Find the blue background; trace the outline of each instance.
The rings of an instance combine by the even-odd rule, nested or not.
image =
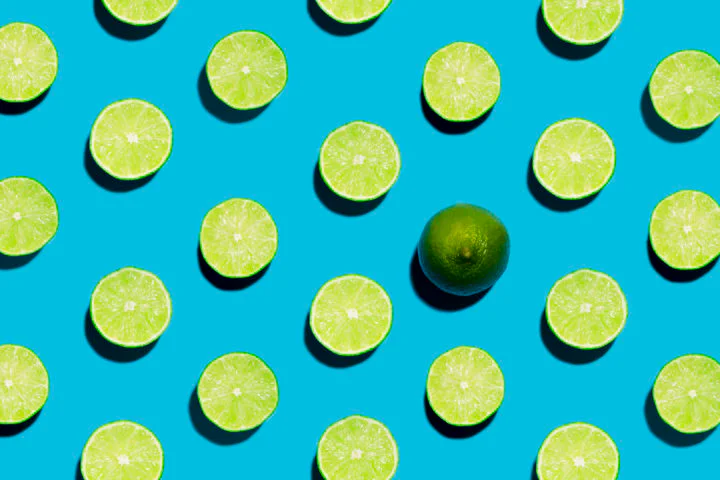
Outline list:
[[[529,478],[538,447],[551,428],[572,421],[589,421],[608,431],[620,447],[623,478],[706,478],[715,472],[720,435],[687,439],[664,430],[646,401],[655,375],[670,358],[692,352],[720,355],[717,291],[720,287],[717,267],[694,279],[673,274],[654,263],[647,247],[647,227],[654,204],[677,189],[692,188],[718,195],[718,127],[696,135],[682,135],[665,126],[648,107],[643,91],[657,62],[679,49],[698,48],[720,55],[716,18],[720,8],[704,0],[630,2],[619,30],[600,49],[579,50],[554,40],[537,20],[539,2],[397,1],[370,28],[352,33],[339,28],[303,0],[272,2],[182,0],[161,28],[142,32],[121,26],[90,0],[63,2],[40,0],[3,2],[0,22],[29,21],[45,29],[59,51],[59,77],[47,96],[26,112],[2,104],[0,177],[25,174],[41,180],[57,198],[62,220],[56,239],[26,264],[1,259],[2,311],[0,343],[20,343],[37,351],[49,370],[52,391],[44,411],[26,428],[0,431],[2,478],[74,478],[83,443],[98,425],[128,418],[146,425],[157,434],[166,451],[166,478],[317,478],[311,467],[318,438],[330,423],[356,412],[381,419],[393,431],[400,448],[399,478]],[[411,265],[416,241],[428,217],[459,200],[492,209],[507,225],[513,242],[508,272],[484,298],[466,307],[434,292]],[[355,365],[340,365],[307,337],[306,314],[315,292],[327,279],[353,271],[378,280],[391,295],[396,313],[392,333],[374,354]],[[575,209],[547,198],[527,174],[533,146],[545,127],[561,118],[585,117],[605,127],[617,144],[617,174],[597,198]],[[98,172],[86,152],[87,135],[96,116],[109,102],[128,97],[144,98],[164,109],[175,129],[175,147],[169,162],[153,179],[128,191]],[[601,358],[583,358],[561,348],[540,329],[545,296],[556,278],[585,266],[614,275],[626,293],[631,311],[625,331]],[[155,347],[136,360],[107,346],[87,327],[86,313],[92,288],[103,275],[128,264],[154,271],[166,282],[174,302],[173,322]],[[355,118],[379,123],[394,135],[404,159],[399,181],[383,201],[369,212],[354,211],[328,194],[314,172],[319,147],[328,131]],[[467,133],[450,132],[422,109],[419,90],[424,63],[435,50],[458,39],[486,46],[499,64],[503,81],[501,99],[489,117]],[[277,414],[250,437],[220,435],[199,416],[191,395],[203,367],[218,355],[237,350],[257,353],[276,371],[282,394]],[[233,196],[253,198],[268,207],[280,230],[279,252],[265,275],[250,285],[226,284],[202,270],[196,250],[202,217],[213,205]],[[494,420],[469,436],[440,426],[427,412],[423,401],[426,370],[437,355],[459,344],[479,345],[495,356],[506,376],[506,399]],[[289,64],[288,88],[254,119],[226,111],[213,99],[200,72],[215,41],[240,28],[266,31],[285,50]]]

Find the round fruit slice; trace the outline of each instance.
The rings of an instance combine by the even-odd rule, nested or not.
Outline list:
[[[686,190],[674,193],[662,200],[654,209],[650,224],[650,239],[654,252],[670,267],[681,270],[690,270],[702,268],[714,260],[720,252],[720,208],[713,198],[706,194],[698,191]]]
[[[380,16],[388,7],[392,0],[316,0],[320,8],[329,16],[340,23],[351,24],[356,24],[366,22]]]
[[[5,255],[12,256],[26,255],[38,251],[50,241],[57,232],[59,219],[57,205],[53,197],[44,186],[35,180],[24,177],[11,177],[0,181],[0,252]]]
[[[319,167],[323,180],[332,191],[343,198],[354,201],[368,201],[381,197],[393,186],[399,175],[401,163],[398,147],[389,133],[381,127],[370,123],[356,121],[340,127],[328,135],[321,148]]]
[[[39,28],[33,25],[25,23],[10,23],[0,28],[0,100],[8,102],[25,102],[33,100],[49,89],[55,80],[58,68],[58,58],[56,49],[48,36]]]
[[[566,344],[581,349],[597,349],[609,344],[617,337],[624,328],[628,312],[626,299],[618,283],[611,277],[606,274],[586,269],[582,269],[569,274],[557,281],[552,288],[547,298],[546,313],[548,324],[557,337]]]
[[[596,44],[606,39],[617,29],[623,16],[624,4],[623,0],[543,0],[543,14],[548,27],[553,33],[564,41],[578,45],[589,45]]]
[[[550,433],[541,446],[538,456],[536,470],[539,480],[614,480],[618,477],[619,469],[619,453],[617,447],[609,435],[597,427],[584,423],[574,423],[559,427]]]
[[[170,321],[172,310],[170,297],[164,284],[158,277],[147,271],[127,266],[104,277],[96,286],[91,296],[91,319],[102,336],[112,343],[125,347],[141,347],[156,341],[166,329]]]
[[[656,379],[653,388],[653,398],[660,417],[673,428],[683,433],[700,433],[716,428],[720,423],[720,364],[713,359],[703,355],[686,355],[675,359],[663,367]]]
[[[687,50],[674,53],[660,62],[652,75],[649,87],[650,98],[658,115],[673,126],[680,129],[692,129],[704,127],[712,123],[720,114],[720,64],[711,56],[703,51]]]
[[[613,174],[615,166],[615,148],[611,139],[603,129],[594,123],[583,119],[568,119],[556,123],[547,128],[540,138],[535,148],[533,159],[533,171],[539,183],[552,194],[559,198],[572,200],[584,198],[599,192],[608,182]]]
[[[81,465],[81,472],[85,480],[127,479],[140,480],[159,480],[162,476],[164,464],[164,456],[162,446],[154,434],[146,428],[136,423],[128,421],[119,421],[104,425],[96,430],[89,438],[82,452]]]
[[[134,99],[127,99],[110,104],[100,113],[92,128],[90,139],[90,147],[92,155],[99,166],[110,175],[121,180],[134,180],[146,177],[158,171],[166,162],[171,152],[173,140],[172,128],[167,118],[160,109],[145,101]]]
[[[212,90],[217,97],[233,109],[243,110],[254,109],[266,105],[279,95],[287,83],[288,71],[285,55],[278,45],[269,37],[263,33],[252,31],[239,31],[226,36],[215,45],[211,52],[206,65],[208,79]]]
[[[206,262],[219,274],[231,278],[245,278],[256,274],[269,265],[277,252],[278,234],[276,226],[268,211],[260,204],[251,200],[235,198],[225,201],[214,207],[206,214],[201,227],[200,239],[201,251]]]
[[[375,348],[385,339],[391,328],[393,313],[391,300],[383,288],[371,279],[358,275],[346,275],[335,278],[324,284],[316,295],[310,311],[310,327],[317,340],[329,350],[339,355],[359,355]]]
[[[504,377],[497,363],[487,352],[475,347],[460,346],[453,349],[439,356],[431,365],[427,380],[427,395],[430,406],[439,417],[449,424],[457,426],[471,426],[479,424],[491,417],[499,408],[504,398]]]
[[[501,88],[500,72],[494,60],[486,50],[476,44],[465,42],[457,42],[446,46],[435,52],[428,61],[425,67],[423,79],[423,92],[428,105],[443,119],[453,122],[465,122],[474,120],[480,117],[492,108],[498,100]]]
[[[217,358],[206,367],[201,376],[198,386],[198,398],[203,412],[209,420],[223,430],[234,432],[251,430],[258,427],[271,416],[277,407],[279,398],[278,384],[275,376],[269,367],[258,357],[247,353],[230,353]]]
[[[164,19],[170,14],[177,4],[177,0],[103,0],[104,5],[111,14],[120,21],[137,26],[145,26],[157,23]]]
[[[355,480],[359,479],[388,480],[394,477],[399,461],[398,448],[396,442],[388,428],[380,422],[371,418],[355,415],[343,419],[328,427],[319,441],[317,453],[317,461],[318,467],[324,479],[329,480]]]
[[[29,419],[39,412],[47,401],[49,389],[49,380],[47,371],[39,358],[30,350],[24,347],[15,345],[0,345],[0,424],[19,424]]]

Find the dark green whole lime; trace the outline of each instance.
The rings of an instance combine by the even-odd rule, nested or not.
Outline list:
[[[458,204],[441,211],[431,218],[423,231],[418,247],[419,262],[425,275],[440,289],[452,294],[464,296],[476,294],[490,288],[500,277],[506,269],[509,257],[509,238],[507,230],[497,217],[483,208],[468,204]]]

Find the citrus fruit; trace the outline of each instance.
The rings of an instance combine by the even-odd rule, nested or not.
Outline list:
[[[47,371],[41,361],[34,352],[22,346],[5,344],[0,346],[0,424],[19,424],[29,419],[39,412],[47,401],[49,389],[49,380]]]
[[[51,40],[43,30],[31,24],[18,22],[8,24],[0,28],[0,100],[8,102],[25,102],[33,100],[48,90],[55,80],[58,68],[58,57],[57,52]]]
[[[0,253],[10,256],[17,256],[30,254],[42,249],[57,233],[59,219],[57,205],[54,198],[46,188],[36,180],[24,177],[10,177],[0,181]]]
[[[617,447],[610,436],[605,432],[597,427],[586,423],[574,423],[559,427],[551,432],[542,444],[537,459],[536,470],[539,480],[614,480],[618,477],[619,469],[619,453]]]
[[[111,14],[120,21],[130,24],[140,26],[145,26],[157,23],[164,19],[170,14],[177,4],[177,0],[103,0],[104,5]]]
[[[545,21],[549,29],[557,36],[567,42],[579,45],[589,45],[596,44],[608,38],[618,27],[623,17],[624,5],[624,0],[543,0],[542,8]]]
[[[366,22],[380,16],[389,6],[392,0],[316,0],[319,7],[329,16],[340,23],[351,24],[356,24]]]

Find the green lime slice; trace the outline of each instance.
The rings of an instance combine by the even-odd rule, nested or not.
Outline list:
[[[146,428],[136,423],[128,421],[117,421],[100,427],[90,436],[83,450],[81,460],[81,472],[85,480],[159,480],[162,476],[164,465],[164,456],[162,446],[154,434]]]
[[[649,88],[650,97],[658,115],[673,126],[680,129],[694,129],[710,125],[720,114],[720,64],[710,55],[701,51],[687,50],[677,52],[662,60],[656,68],[651,78]]]
[[[428,374],[426,389],[429,403],[433,411],[447,423],[456,426],[471,426],[479,424],[491,417],[499,408],[504,398],[504,377],[497,363],[487,352],[475,347],[460,346],[447,351],[434,360]]]
[[[333,279],[324,284],[315,296],[310,312],[310,327],[317,340],[330,351],[339,355],[349,356],[362,354],[376,348],[387,336],[391,328],[393,313],[391,300],[383,288],[371,279],[360,275],[345,275]]]
[[[595,426],[584,423],[575,423],[562,426],[552,431],[544,441],[538,454],[536,470],[539,480],[614,480],[618,477],[619,469],[619,453],[616,445],[607,433]]]
[[[355,121],[339,128],[330,133],[322,145],[319,163],[320,172],[324,181],[333,192],[346,199],[354,201],[369,201],[381,197],[394,185],[399,175],[401,164],[400,155],[397,145],[389,133],[381,127],[367,122]]]
[[[689,434],[705,432],[713,429],[720,425],[720,364],[709,356],[692,354],[679,357],[673,360],[663,367],[656,379],[653,388],[653,398],[660,417],[669,425],[680,432]]]
[[[329,16],[340,23],[349,24],[356,24],[366,22],[380,16],[389,6],[392,0],[316,0],[319,7]]]
[[[111,176],[123,180],[135,180],[146,177],[156,172],[165,164],[172,150],[173,138],[172,128],[169,121],[162,111],[155,106],[145,101],[136,99],[127,99],[113,103],[101,111],[92,128],[90,139],[91,153],[97,164]]]
[[[279,95],[287,83],[288,69],[285,55],[278,45],[267,35],[254,31],[239,31],[226,36],[217,43],[212,50],[206,64],[207,75],[212,90],[216,96],[230,107],[240,110],[255,109],[266,105]]]
[[[720,208],[713,198],[703,192],[688,190],[683,190],[666,197],[656,206],[652,214],[650,225],[650,239],[654,252],[670,267],[681,270],[690,270],[702,268],[714,260],[720,252]]]
[[[374,419],[362,416],[354,415],[338,421],[326,429],[319,442],[317,452],[317,465],[325,480],[356,480],[360,479],[387,480],[393,478],[396,472],[399,460],[398,448],[396,442],[388,428],[380,422]]]
[[[273,372],[260,358],[248,353],[229,353],[214,360],[204,370],[199,381],[197,392],[202,411],[209,420],[221,429],[232,432],[247,431],[258,427],[272,415],[277,407],[279,399],[278,383]]]
[[[615,163],[615,147],[609,135],[599,126],[592,122],[581,119],[567,119],[553,124],[545,130],[536,145],[533,158],[533,170],[539,183],[552,194],[560,198],[569,200],[585,198],[599,192],[608,182],[614,173]]]
[[[276,253],[278,244],[278,230],[268,211],[259,203],[246,199],[235,198],[223,202],[212,208],[206,215],[201,226],[200,241],[201,251],[206,262],[219,274],[231,278],[246,278],[254,275],[269,265]]]
[[[59,217],[57,205],[54,198],[46,188],[36,180],[24,177],[10,177],[0,181],[0,252],[5,255],[16,256],[31,254],[41,249],[55,236],[58,228]]]
[[[96,285],[91,298],[91,317],[95,326],[102,336],[110,342],[123,347],[141,347],[156,341],[166,329],[170,321],[172,310],[171,299],[163,282],[155,275],[147,271],[127,266],[106,276]]]
[[[565,276],[554,284],[547,298],[546,309],[547,320],[551,329],[560,340],[570,346],[581,349],[596,349],[608,345],[619,335],[625,325],[628,312],[626,299],[618,283],[611,277],[603,273],[587,269],[581,269]]]
[[[138,26],[145,26],[157,23],[164,19],[170,14],[177,4],[177,0],[102,0],[108,11],[117,19],[126,23]]]
[[[47,371],[40,359],[30,350],[20,345],[0,345],[0,424],[19,424],[29,419],[39,412],[47,401],[49,389],[49,380]]]
[[[35,99],[48,90],[55,80],[58,68],[58,59],[57,52],[52,42],[45,32],[36,26],[25,23],[10,23],[0,28],[0,100],[8,102],[26,102]]]
[[[475,120],[490,110],[498,100],[501,88],[500,70],[494,60],[486,50],[476,44],[465,42],[457,42],[448,45],[435,52],[426,63],[423,78],[423,92],[428,105],[443,119],[454,122],[465,122]]]
[[[545,21],[548,27],[553,33],[564,41],[578,45],[591,45],[596,44],[608,38],[617,28],[622,20],[624,8],[624,0],[543,0],[542,8]]]

